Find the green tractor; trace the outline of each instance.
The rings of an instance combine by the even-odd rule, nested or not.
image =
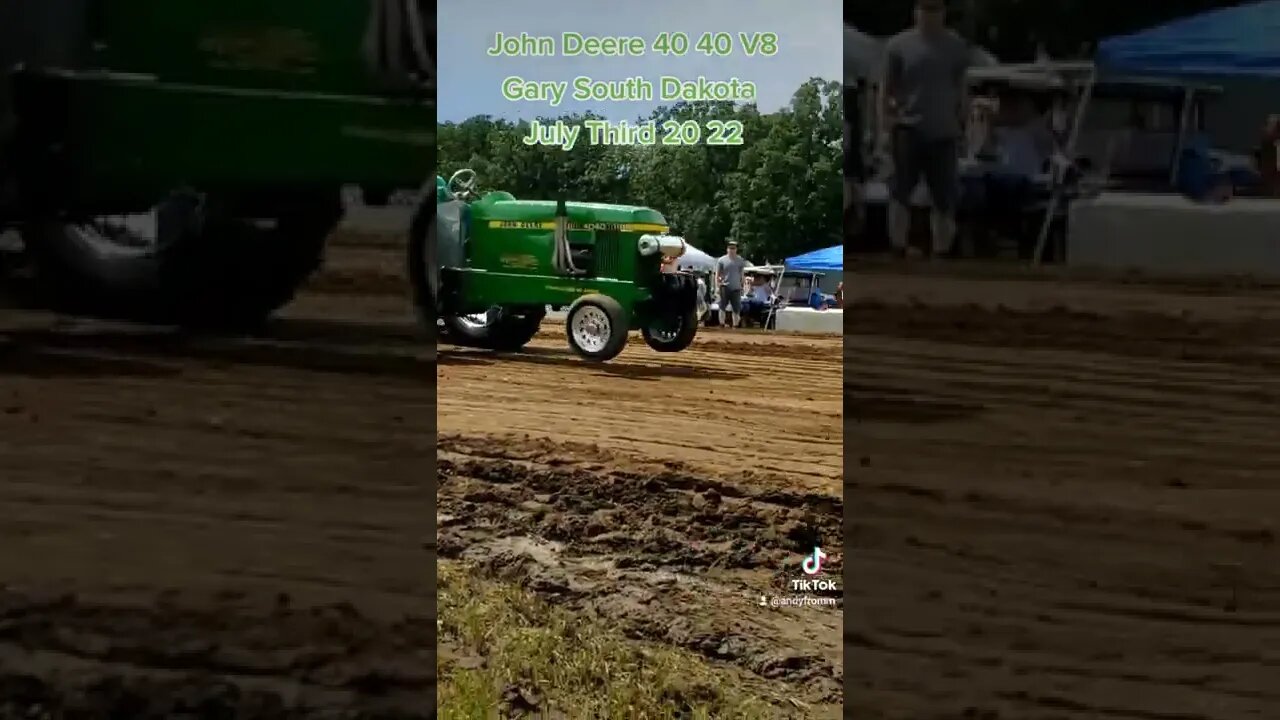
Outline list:
[[[447,181],[437,176],[435,217],[424,207],[414,225],[410,250],[410,271],[420,312],[441,340],[458,345],[510,352],[521,350],[536,335],[548,309],[566,309],[565,326],[569,345],[582,358],[602,362],[615,358],[626,346],[630,330],[639,330],[648,346],[659,352],[678,352],[690,346],[698,330],[697,280],[685,273],[663,272],[663,265],[685,253],[684,241],[668,235],[666,218],[649,208],[576,202],[518,200],[503,190],[479,194],[475,172],[464,168]]]
[[[319,5],[309,0],[219,0],[215,2],[174,2],[167,0],[13,0],[0,3],[0,234],[15,229],[22,240],[15,252],[0,258],[9,267],[10,295],[21,284],[41,306],[87,315],[221,329],[249,329],[286,303],[322,261],[325,242],[345,214],[344,193],[359,187],[366,204],[382,204],[399,191],[416,191],[434,168],[435,12],[425,0],[350,0]]]

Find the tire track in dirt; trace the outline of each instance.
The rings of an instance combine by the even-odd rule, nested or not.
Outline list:
[[[429,616],[431,580],[412,568],[426,566],[431,521],[425,479],[434,449],[434,353],[419,340],[404,299],[330,298],[306,295],[259,338],[187,338],[167,331],[89,322],[61,323],[37,313],[4,314],[0,351],[0,508],[8,520],[0,525],[0,697],[0,717],[64,717],[78,712],[144,719],[190,714],[239,718],[426,718],[435,682],[434,618]]]
[[[1175,310],[1160,319],[1117,312],[1079,317],[1070,311],[1012,312],[973,306],[887,305],[856,318],[846,346],[846,435],[854,470],[845,490],[851,513],[849,565],[855,577],[877,578],[874,586],[853,586],[847,595],[860,621],[848,630],[846,651],[854,660],[850,709],[868,718],[1167,718],[1221,720],[1272,716],[1280,701],[1272,679],[1280,668],[1280,490],[1280,448],[1274,441],[1280,383],[1272,369],[1277,336],[1261,332],[1244,300],[1237,315],[1190,321]],[[948,417],[934,406],[962,408]]]
[[[444,436],[440,439],[438,552],[442,558],[461,559],[486,574],[511,580],[576,611],[606,618],[631,637],[678,646],[780,685],[772,694],[794,697],[800,687],[809,703],[840,704],[842,673],[838,608],[762,609],[755,607],[760,593],[800,575],[799,559],[816,545],[835,548],[842,545],[842,505],[836,497],[779,490],[760,490],[693,474],[677,463],[658,464],[621,458],[600,448],[578,448],[540,441]],[[840,558],[833,557],[831,574],[839,574]]]
[[[862,302],[846,308],[847,326],[854,334],[923,339],[966,345],[982,345],[1011,349],[1079,350],[1130,358],[1150,358],[1196,362],[1219,362],[1270,370],[1280,369],[1280,348],[1273,340],[1280,335],[1280,319],[1203,320],[1153,313],[1118,316],[1074,311],[1066,308],[1039,310],[994,309],[977,305],[955,307],[897,306]]]
[[[500,355],[447,348],[440,352],[438,378],[441,432],[530,434],[567,442],[599,444],[652,457],[695,462],[715,475],[734,474],[746,469],[787,479],[793,488],[837,494],[842,470],[841,404],[833,389],[840,387],[839,338],[794,338],[789,359],[768,351],[756,353],[756,335],[734,342],[728,333],[706,333],[708,350],[700,337],[689,351],[672,355],[653,353],[636,338],[619,359],[607,364],[584,363],[567,348],[561,327],[550,322],[524,354]]]
[[[563,341],[563,327],[549,321],[524,354],[500,355],[444,347],[439,354],[440,487],[438,540],[440,557],[461,559],[480,573],[515,580],[557,603],[588,615],[603,616],[635,638],[675,645],[702,654],[729,673],[761,686],[767,696],[800,698],[835,713],[842,698],[843,656],[836,639],[844,620],[837,607],[758,608],[761,594],[787,594],[785,582],[798,576],[801,557],[820,544],[837,560],[843,537],[841,405],[833,392],[840,380],[839,339],[707,331],[685,352],[668,356],[649,351],[638,339],[614,362],[598,365],[578,360]]]
[[[365,706],[364,717],[409,718],[422,716],[412,712],[435,687],[424,659],[433,629],[425,619],[408,619],[388,625],[371,621],[350,604],[292,609],[287,595],[279,596],[272,607],[256,607],[236,592],[220,594],[215,606],[198,611],[183,608],[177,593],[162,593],[150,607],[90,603],[71,595],[41,598],[6,590],[0,599],[0,717],[101,717],[164,718],[193,713],[201,717],[268,718],[338,717],[334,709]]]

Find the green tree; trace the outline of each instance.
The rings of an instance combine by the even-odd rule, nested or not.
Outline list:
[[[657,109],[650,117],[661,128],[667,122],[695,121],[705,127],[708,120],[742,121],[744,145],[709,145],[704,143],[676,146],[659,145],[637,148],[631,180],[635,202],[661,209],[676,232],[682,235],[695,245],[714,252],[722,249],[729,238],[733,225],[733,206],[731,193],[744,149],[753,141],[747,133],[760,130],[759,113],[752,104],[738,109],[731,103],[682,103]]]
[[[840,243],[843,188],[841,183],[842,111],[843,100],[840,83],[812,79],[795,92],[789,108],[770,117],[766,135],[744,151],[740,172],[730,197],[734,207],[734,233],[745,249],[772,260]]]

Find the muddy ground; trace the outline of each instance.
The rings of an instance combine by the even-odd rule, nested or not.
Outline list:
[[[844,490],[849,516],[850,623],[846,628],[850,717],[907,719],[984,718],[1007,720],[1262,720],[1280,715],[1280,410],[1280,291],[1245,285],[1062,282],[1005,276],[999,280],[872,268],[850,279],[845,385],[845,438],[850,470]]]
[[[800,561],[816,544],[832,555],[826,573],[838,579],[843,538],[841,489],[840,338],[770,336],[741,331],[705,331],[690,350],[673,356],[653,353],[636,336],[624,354],[607,365],[584,365],[567,350],[563,326],[549,322],[525,355],[501,357],[441,346],[438,365],[439,439],[438,547],[441,558],[460,561],[485,577],[517,581],[549,600],[591,618],[602,618],[631,638],[681,648],[701,655],[727,679],[779,702],[779,712],[792,717],[839,717],[843,695],[842,607],[761,608],[760,596],[789,595],[787,581],[801,576]],[[442,643],[442,658],[453,652]]]
[[[166,331],[52,318],[35,312],[0,311],[0,696],[0,718],[373,718],[429,718],[434,700],[434,579],[427,550],[431,520],[428,484],[434,451],[434,357],[415,328],[400,281],[401,240],[377,243],[353,234],[334,241],[329,268],[262,338],[235,340],[185,340]]]
[[[559,607],[608,620],[629,637],[694,651],[731,679],[776,700],[788,717],[839,717],[843,677],[840,607],[759,608],[760,595],[781,595],[814,544],[829,552],[827,575],[839,577],[842,536],[839,338],[781,338],[730,332],[707,333],[689,353],[663,357],[636,345],[610,365],[591,367],[573,359],[553,323],[525,355],[504,357],[446,347],[437,368],[410,315],[401,278],[402,242],[349,231],[333,243],[326,268],[266,334],[252,339],[183,339],[167,331],[55,318],[29,311],[0,311],[0,508],[5,548],[0,561],[0,718],[114,713],[129,718],[171,717],[186,712],[214,718],[428,717],[435,678],[433,584],[426,548],[434,538],[428,482],[435,451],[436,391],[439,382],[439,553],[488,579],[519,581]]]
[[[844,354],[845,435],[851,470],[842,491],[838,340],[708,331],[691,352],[663,357],[636,345],[611,365],[588,368],[571,358],[553,324],[526,355],[501,358],[445,347],[436,368],[408,313],[400,281],[400,244],[352,237],[335,245],[328,270],[262,339],[188,341],[157,330],[62,322],[29,311],[0,313],[0,534],[0,717],[52,717],[85,707],[138,718],[237,711],[239,717],[424,717],[434,677],[429,559],[431,504],[422,487],[430,472],[438,382],[440,422],[439,553],[491,578],[519,580],[550,601],[611,622],[632,637],[697,651],[723,672],[812,716],[878,718],[1229,720],[1278,717],[1280,662],[1280,442],[1280,293],[1264,288],[961,279],[873,272],[850,283],[851,310]],[[848,561],[850,626],[831,608],[760,609],[759,595],[780,594],[813,543],[834,551],[846,540],[856,551]],[[843,694],[842,629],[848,654],[850,694]]]

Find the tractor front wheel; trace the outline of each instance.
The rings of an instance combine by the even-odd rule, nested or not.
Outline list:
[[[570,347],[582,357],[590,361],[603,362],[613,359],[622,352],[628,340],[629,324],[627,314],[619,302],[611,297],[597,294],[581,296],[571,305],[566,318],[566,331]]]
[[[658,352],[679,352],[689,348],[697,334],[699,317],[696,306],[682,313],[660,318],[642,327],[641,334],[648,346]]]

